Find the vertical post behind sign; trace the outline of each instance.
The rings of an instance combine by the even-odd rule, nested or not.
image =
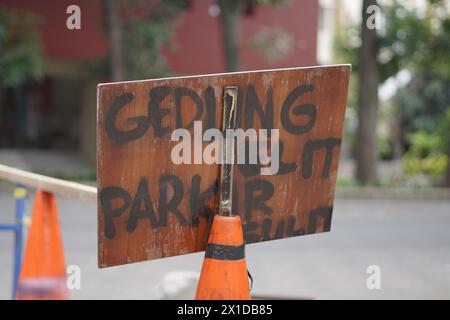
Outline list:
[[[245,251],[241,220],[239,215],[232,216],[232,196],[234,151],[234,129],[236,129],[237,86],[225,86],[224,91],[223,129],[222,157],[220,187],[220,201],[219,214],[214,216],[205,251],[205,256],[196,294],[196,299],[205,300],[250,300],[250,294],[245,256]]]
[[[237,92],[238,88],[234,86],[227,86],[224,90],[224,101],[223,120],[222,127],[224,140],[222,146],[222,159],[220,183],[220,200],[219,215],[226,216],[232,216],[232,197],[233,175],[234,153],[234,135],[228,135],[227,133],[228,129],[232,130],[236,130],[236,118]]]

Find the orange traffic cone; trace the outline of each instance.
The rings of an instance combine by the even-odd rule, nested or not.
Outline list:
[[[66,278],[65,261],[64,257],[57,212],[56,201],[52,193],[47,192],[37,189],[32,214],[32,223],[30,229],[24,256],[17,290],[16,299],[23,300],[53,300],[68,299],[69,297],[66,285]]]
[[[215,299],[216,300],[246,300],[250,299],[250,293],[247,275],[247,270],[244,249],[243,235],[241,221],[239,216],[224,216],[216,215],[214,218],[205,252],[205,256],[200,277],[197,288],[196,299],[205,300]]]

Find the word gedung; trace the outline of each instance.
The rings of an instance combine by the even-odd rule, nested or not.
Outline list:
[[[171,149],[171,160],[175,165],[186,164],[231,164],[235,163],[235,158],[237,164],[261,164],[260,175],[276,175],[278,172],[280,159],[279,150],[280,146],[279,137],[279,129],[259,129],[258,134],[256,129],[250,128],[244,131],[243,129],[226,129],[225,136],[219,129],[213,128],[207,129],[202,135],[202,121],[194,121],[194,129],[193,140],[189,130],[182,128],[175,129],[172,133],[171,140],[179,142]],[[222,143],[226,143],[227,150],[225,157],[222,153]],[[232,141],[236,138],[236,148],[234,151]],[[203,142],[209,142],[209,143],[203,150]],[[270,139],[270,156],[268,145]],[[192,159],[192,143],[193,145],[193,162]],[[233,156],[236,149],[236,156]]]

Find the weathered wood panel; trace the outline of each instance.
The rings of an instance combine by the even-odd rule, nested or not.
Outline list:
[[[211,218],[218,210],[218,181],[220,170],[220,164],[174,164],[171,158],[172,148],[178,143],[170,140],[174,129],[184,127],[193,133],[193,120],[202,120],[203,130],[213,127],[221,129],[223,86],[238,86],[237,124],[240,129],[279,129],[280,147],[280,167],[277,175],[260,175],[259,165],[236,165],[233,175],[235,183],[233,190],[233,211],[241,215],[246,242],[251,243],[326,231],[330,230],[334,191],[347,94],[350,66],[338,66],[284,69],[103,84],[98,87],[98,230],[99,267],[104,267],[195,252],[204,250]],[[191,155],[197,163],[203,161],[198,150]],[[204,141],[200,148],[209,144]]]

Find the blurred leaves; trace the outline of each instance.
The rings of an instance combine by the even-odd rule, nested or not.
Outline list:
[[[431,27],[429,18],[423,17],[415,10],[408,10],[400,1],[396,0],[393,4],[385,9],[385,15],[386,27],[379,35],[378,39],[379,43],[379,52],[378,59],[380,66],[382,81],[394,75],[400,70],[404,68],[416,68],[422,63],[421,61],[425,55],[429,54],[428,49],[428,43],[432,36]]]
[[[160,53],[160,48],[169,41],[171,34],[171,28],[166,22],[161,23],[150,20],[140,20],[136,19],[128,22],[126,29],[126,35],[124,49],[127,74],[127,79],[136,79],[145,78],[150,76],[154,77],[158,77],[167,75],[168,70],[165,59]]]
[[[407,135],[408,142],[410,143],[410,147],[403,159],[403,164],[405,172],[409,174],[426,174],[435,177],[441,177],[445,174],[447,166],[450,165],[450,156],[449,151],[450,143],[449,139],[450,135],[450,108],[447,108],[440,119],[437,126],[437,130],[431,133],[421,130]]]
[[[445,0],[426,0],[427,7],[424,12],[420,12],[416,9],[411,9],[406,6],[404,1],[395,0],[390,3],[382,6],[385,23],[384,28],[378,31],[378,58],[381,74],[381,82],[394,75],[404,68],[420,72],[431,69],[437,70],[445,79],[450,79],[450,66],[448,57],[450,48],[450,18]],[[339,62],[351,63],[355,72],[359,71],[358,50],[361,43],[358,26],[351,26],[337,34],[335,45],[335,51]]]
[[[430,134],[424,131],[417,131],[419,132],[412,133],[408,135],[408,139],[412,147],[409,150],[409,154],[411,154],[418,158],[423,159],[429,157],[433,153],[437,153],[442,151],[443,143],[440,136],[436,133]]]
[[[450,106],[450,81],[445,79],[440,73],[435,70],[428,70],[423,73],[418,73],[414,74],[412,79],[408,85],[398,90],[395,100],[401,114],[401,122],[402,132],[405,134],[422,130],[430,133],[435,131],[442,116]]]
[[[448,157],[443,154],[432,154],[425,158],[417,158],[406,154],[403,160],[403,167],[406,174],[413,175],[424,174],[429,175],[433,177],[441,177],[444,175],[448,161]]]
[[[412,133],[408,135],[408,139],[411,145],[410,150],[404,155],[403,163],[405,172],[412,175],[423,173],[432,176],[443,176],[445,172],[448,162],[448,158],[443,151],[444,142],[439,134],[435,133],[430,134],[424,131],[417,131],[419,132]]]
[[[130,3],[129,2],[124,7],[127,11],[124,18],[124,53],[127,79],[139,79],[151,77],[160,77],[167,76],[169,72],[166,61],[160,51],[163,46],[171,46],[171,38],[174,27],[175,19],[180,12],[189,8],[190,4],[190,0],[159,0],[153,1],[135,0]]]
[[[119,64],[112,62],[108,65],[108,61],[102,60],[86,65],[92,74],[103,76],[115,74],[113,69],[120,65],[119,77],[128,80],[155,77],[161,77],[169,75],[169,70],[164,57],[160,51],[165,46],[170,49],[173,47],[171,38],[172,34],[175,29],[175,20],[179,13],[189,8],[191,4],[191,0],[117,0],[114,16],[114,23],[106,19],[104,20],[106,36],[113,37],[112,29],[109,24],[113,23],[114,27],[119,29],[120,37],[115,33],[116,38],[110,40],[110,45],[115,48],[115,58],[122,57]],[[110,47],[109,59],[112,59],[113,53]],[[112,7],[104,6],[105,10]],[[112,46],[111,43],[115,43],[117,46]]]
[[[420,10],[408,3],[398,0],[393,0],[381,6],[385,22],[383,28],[377,32],[377,58],[380,70],[381,83],[403,70],[407,70],[411,75],[411,80],[404,86],[399,88],[392,100],[387,104],[392,104],[399,113],[399,122],[400,142],[407,152],[405,158],[407,168],[409,172],[428,171],[433,170],[421,168],[432,164],[436,165],[436,173],[443,173],[442,165],[448,162],[444,154],[444,149],[436,146],[437,138],[440,142],[449,140],[450,136],[437,135],[436,130],[441,126],[442,118],[449,112],[450,104],[450,17],[448,1],[440,0],[426,0]],[[335,44],[335,51],[338,62],[352,63],[354,74],[351,79],[355,82],[359,82],[358,75],[359,69],[358,52],[361,42],[358,26],[352,26],[344,30],[338,32]],[[381,146],[385,153],[389,151],[390,140],[383,140]],[[356,106],[356,98],[350,89],[349,102],[350,106]],[[421,153],[432,146],[434,151],[425,156]]]
[[[38,33],[36,29],[39,20],[37,16],[21,11],[10,9],[0,6],[0,85],[6,87],[16,87],[30,79],[38,79],[42,74],[43,61],[42,54],[42,50]]]
[[[440,121],[438,127],[438,133],[442,140],[442,143],[443,151],[446,152],[450,159],[450,106],[449,106]]]

